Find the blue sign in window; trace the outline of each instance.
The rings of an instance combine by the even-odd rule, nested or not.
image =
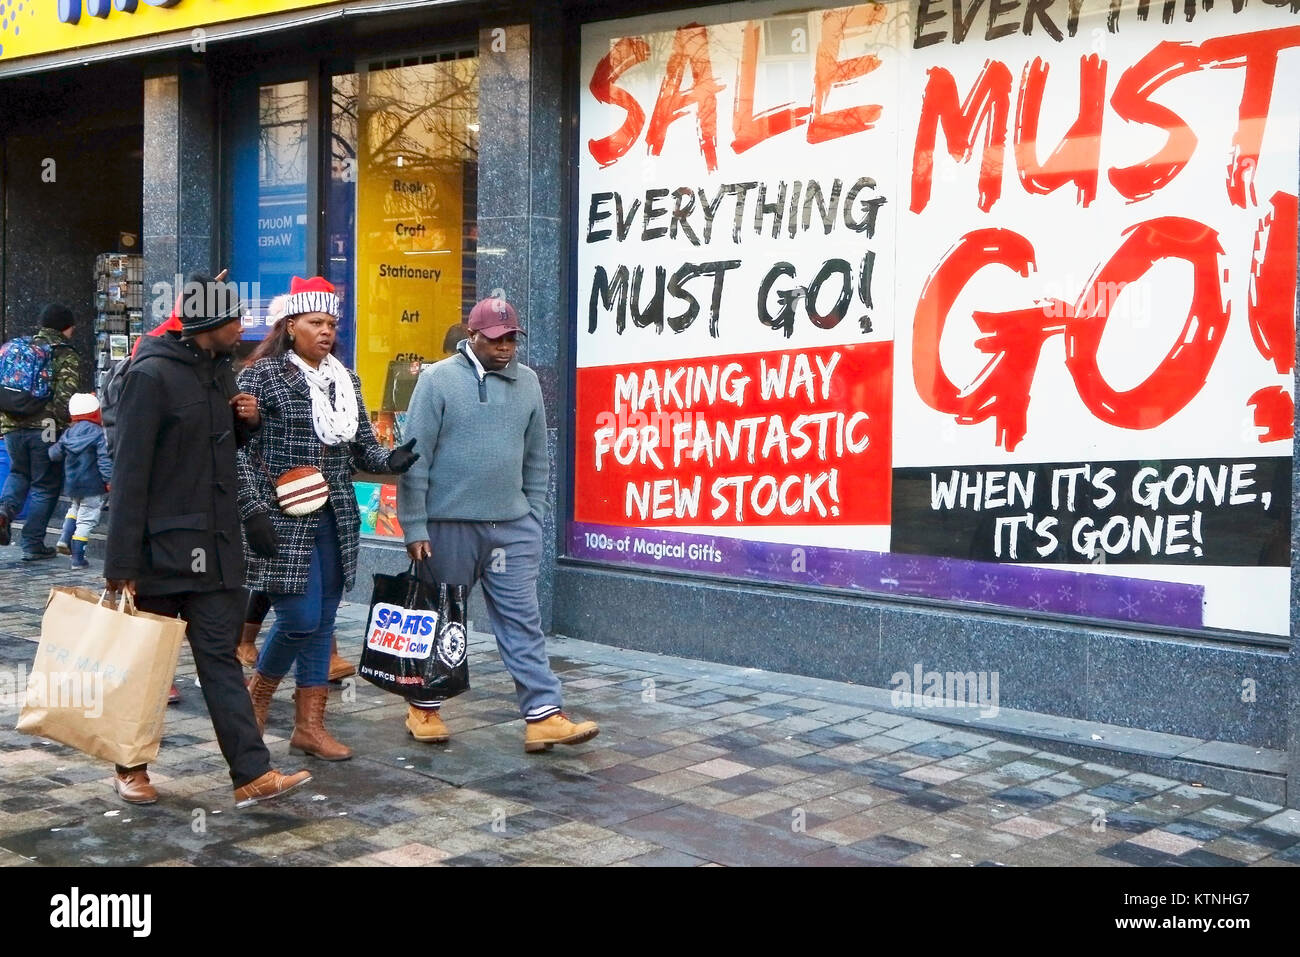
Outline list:
[[[256,95],[256,112],[252,114],[252,96],[237,97],[230,186],[232,210],[230,280],[244,285],[250,316],[244,327],[244,339],[262,339],[267,331],[266,312],[272,298],[288,291],[292,276],[311,276],[315,271],[308,258],[308,229],[307,178],[310,168],[308,125],[308,83],[304,81],[259,86]]]

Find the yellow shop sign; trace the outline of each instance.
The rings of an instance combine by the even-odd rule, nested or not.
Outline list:
[[[0,0],[0,62],[35,55],[183,30],[194,31],[212,25],[247,18],[331,4],[340,0]]]

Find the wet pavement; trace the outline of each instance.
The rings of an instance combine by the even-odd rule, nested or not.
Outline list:
[[[332,763],[288,756],[292,679],[275,695],[266,738],[277,768],[312,770],[313,783],[274,803],[237,811],[186,646],[177,672],[182,701],[169,709],[161,753],[150,770],[161,800],[148,808],[124,804],[112,793],[110,768],[69,748],[16,733],[17,704],[0,703],[0,866],[99,865],[533,865],[740,866],[897,865],[1282,866],[1300,863],[1300,812],[1225,792],[1010,743],[949,725],[864,707],[849,686],[553,638],[549,646],[572,716],[600,721],[601,735],[587,744],[528,756],[512,687],[489,635],[473,633],[470,648],[471,689],[443,711],[453,735],[448,745],[421,745],[406,735],[403,701],[353,678],[331,691],[327,726],[357,754],[350,762]],[[34,656],[44,601],[51,584],[97,585],[93,572],[70,572],[66,558],[24,565],[13,547],[0,550],[0,675],[22,675]],[[366,608],[352,603],[341,610],[338,637],[342,654],[357,660]]]

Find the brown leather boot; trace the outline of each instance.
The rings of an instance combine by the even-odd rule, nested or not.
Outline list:
[[[273,695],[282,679],[277,679],[268,678],[260,672],[255,672],[248,685],[248,689],[252,703],[259,734],[264,734]]]
[[[332,640],[332,645],[328,676],[329,682],[337,682],[356,674],[356,669],[353,664],[339,655],[337,645],[337,640],[335,636]]]
[[[244,667],[256,667],[258,652],[255,644],[255,640],[261,628],[261,624],[256,622],[243,624],[239,642],[236,648],[236,657]]]
[[[276,770],[272,769],[253,781],[234,790],[237,809],[254,805],[260,802],[276,798],[301,785],[311,782],[312,778],[309,771],[302,771],[286,775]]]
[[[328,695],[328,688],[323,686],[296,689],[294,694],[295,706],[295,724],[290,741],[290,752],[310,755],[328,761],[341,761],[352,758],[352,750],[331,736],[324,726],[323,721]]]
[[[132,804],[155,804],[159,796],[150,781],[147,771],[147,766],[142,765],[129,769],[116,769],[114,783],[115,791],[122,800]]]

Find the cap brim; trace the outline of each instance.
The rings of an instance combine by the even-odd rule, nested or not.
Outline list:
[[[488,338],[493,339],[499,338],[509,332],[515,332],[522,336],[527,334],[521,327],[506,325],[498,325],[475,330]]]

